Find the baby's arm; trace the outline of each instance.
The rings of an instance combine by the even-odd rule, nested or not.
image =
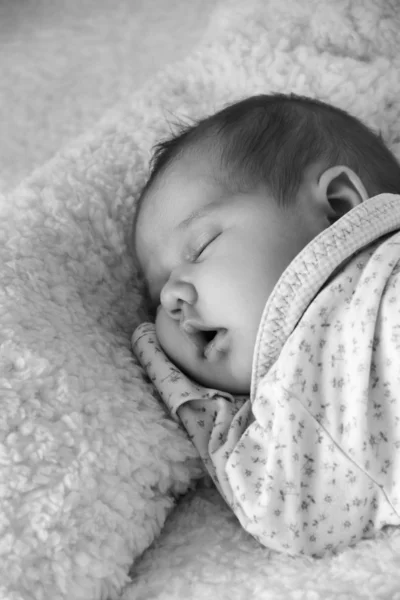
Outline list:
[[[157,339],[154,323],[143,323],[135,331],[132,338],[133,350],[175,420],[180,420],[197,450],[216,486],[228,504],[232,503],[232,493],[226,479],[225,466],[227,460],[250,421],[250,403],[243,398],[235,398],[228,393],[204,387],[192,381],[173,364],[164,353]]]

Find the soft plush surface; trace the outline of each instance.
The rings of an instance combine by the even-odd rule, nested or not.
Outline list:
[[[127,241],[129,226],[153,142],[170,131],[167,119],[198,117],[245,95],[268,91],[291,91],[316,96],[351,110],[379,130],[400,158],[400,18],[395,1],[331,0],[225,0],[216,11],[203,48],[141,87],[127,108],[110,113],[96,128],[36,172],[0,203],[1,266],[0,317],[0,385],[2,405],[0,420],[0,597],[6,599],[113,599],[122,591],[124,600],[186,599],[328,599],[400,598],[400,531],[384,532],[377,540],[365,541],[339,555],[318,560],[288,558],[261,548],[242,530],[213,489],[202,488],[185,496],[162,529],[176,495],[189,489],[200,473],[191,445],[154,398],[130,352],[130,334],[144,314]]]
[[[0,530],[0,599],[5,600],[114,598],[128,580],[128,568],[159,534],[176,495],[185,492],[201,472],[193,447],[154,398],[133,359],[130,346],[130,335],[140,319],[140,299],[127,243],[136,192],[143,179],[144,147],[152,136],[150,123],[140,125],[142,110],[135,113],[136,118],[116,125],[104,126],[38,172],[10,196],[0,198]]]
[[[122,139],[106,148],[99,145],[66,164],[60,159],[42,180],[38,175],[27,186],[0,202],[0,235],[1,239],[0,338],[0,598],[11,598],[96,598],[113,597],[125,582],[132,560],[143,552],[159,532],[173,503],[173,495],[185,491],[199,471],[191,444],[166,417],[133,361],[129,341],[131,330],[138,321],[139,297],[134,285],[132,266],[125,240],[133,203],[128,186],[116,182],[124,176],[118,153],[125,151]],[[130,163],[140,173],[136,159]],[[127,141],[133,155],[135,146]]]
[[[165,65],[185,57],[200,40],[215,5],[215,0],[190,0],[190,10],[187,9],[188,0],[0,0],[0,134],[0,192],[9,191],[34,169],[53,156],[62,146],[93,126],[106,111],[117,104],[124,105],[141,86],[146,81]]]

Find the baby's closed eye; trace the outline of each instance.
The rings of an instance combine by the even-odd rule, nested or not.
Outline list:
[[[204,236],[201,236],[198,240],[194,245],[190,252],[190,259],[189,257],[190,262],[193,262],[200,258],[204,251],[208,248],[211,243],[215,241],[220,234],[214,235],[216,234],[208,234]]]

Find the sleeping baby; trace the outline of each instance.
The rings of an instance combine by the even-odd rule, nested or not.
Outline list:
[[[245,530],[266,547],[289,553],[320,555],[346,547],[386,526],[400,524],[400,271],[400,166],[381,138],[350,114],[320,101],[292,95],[275,94],[247,98],[197,123],[156,147],[151,174],[139,200],[133,227],[133,240],[138,267],[143,276],[155,323],[144,323],[133,333],[133,349],[174,417],[184,425],[219,490]]]

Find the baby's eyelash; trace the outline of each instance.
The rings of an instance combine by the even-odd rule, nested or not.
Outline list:
[[[191,256],[191,260],[197,260],[204,251],[218,236],[217,234],[216,236],[209,238],[208,238],[203,242],[198,245],[193,251]]]
[[[207,247],[211,242],[211,240],[209,240],[199,246],[194,252],[194,257],[195,259],[199,258],[202,253]]]

